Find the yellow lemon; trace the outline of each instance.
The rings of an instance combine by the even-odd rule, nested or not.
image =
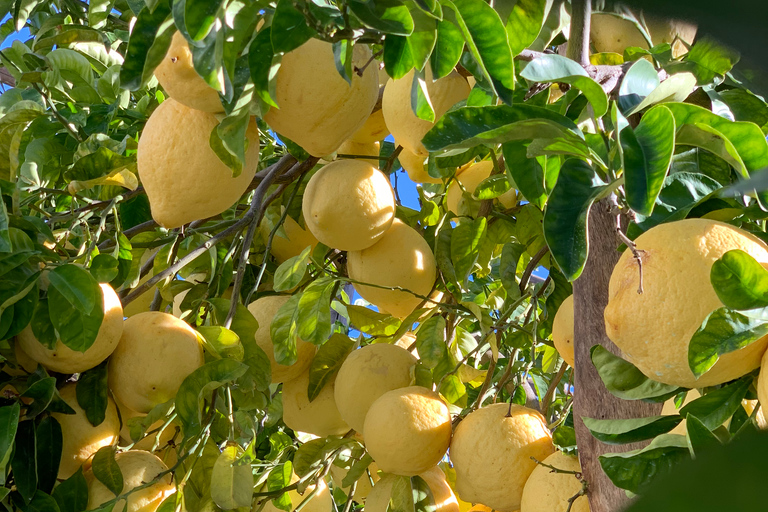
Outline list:
[[[456,473],[456,488],[461,499],[472,503],[480,502],[500,512],[511,512],[520,508],[524,484],[536,465],[531,456],[540,461],[555,452],[550,433],[542,416],[537,411],[513,404],[510,409],[508,404],[500,403],[483,407],[469,414],[457,427],[452,444],[450,454]]]
[[[756,420],[757,424],[760,429],[764,429],[768,428],[768,422],[765,417],[764,410],[761,406],[756,415]],[[749,416],[751,415],[758,403],[758,400],[747,400],[742,400],[742,405]]]
[[[202,346],[195,331],[186,323],[170,314],[159,312],[144,312],[125,320],[125,327],[119,344],[109,361],[109,385],[116,398],[129,408],[140,413],[147,413],[155,406],[174,398],[181,384],[185,378],[204,363]]]
[[[553,322],[552,331],[552,339],[555,347],[563,359],[569,366],[574,367],[574,303],[573,294],[564,300],[557,311]]]
[[[368,143],[377,142],[383,140],[389,133],[384,117],[382,109],[379,108],[371,113],[363,125],[358,131],[354,133],[350,139],[352,141],[362,143]],[[378,72],[382,75],[382,70]]]
[[[370,142],[360,142],[352,139],[347,139],[338,149],[336,154],[340,155],[364,156],[369,157],[364,159],[360,158],[357,159],[368,163],[375,167],[379,167],[380,144],[378,141]],[[341,157],[339,158],[343,160],[345,158]]]
[[[673,415],[678,414],[679,410],[676,406],[674,397],[664,402],[661,415]],[[692,401],[702,396],[697,389],[691,389],[687,394],[680,408],[680,409]],[[681,423],[677,425],[674,429],[669,432],[671,434],[687,435],[686,419],[684,418]]]
[[[411,382],[411,369],[418,360],[401,346],[380,343],[368,345],[353,351],[343,362],[336,377],[334,393],[336,405],[343,419],[357,432],[362,432],[367,412],[373,403],[385,393],[392,390],[409,386]]]
[[[176,491],[171,474],[159,475],[169,469],[157,456],[145,451],[132,450],[116,454],[115,459],[123,477],[123,485],[122,494],[157,479],[157,482],[150,486],[130,493],[126,500],[120,500],[113,509],[114,512],[154,512],[165,499]],[[93,510],[102,504],[115,498],[114,494],[98,480],[94,478],[89,482],[89,491],[88,510]]]
[[[106,359],[117,348],[123,329],[123,310],[119,299],[112,287],[107,284],[100,284],[104,314],[96,339],[92,345],[82,353],[71,349],[58,340],[53,349],[48,349],[37,340],[29,325],[17,336],[16,341],[23,353],[49,370],[60,373],[68,374],[79,373],[94,367]]]
[[[611,52],[623,55],[624,50],[629,47],[639,47],[648,49],[648,43],[633,22],[608,14],[595,13],[591,18],[591,40],[597,52]],[[666,19],[657,18],[644,13],[645,19],[653,44],[658,45],[664,43],[672,43],[672,53],[675,58],[679,57],[688,51],[682,41],[692,45],[697,32],[697,25],[682,20]]]
[[[411,101],[412,84],[414,77],[414,69],[400,79],[387,81],[382,102],[382,109],[385,121],[393,136],[404,148],[417,155],[427,157],[428,152],[421,141],[425,134],[433,127],[435,123],[419,119],[413,111]],[[447,76],[434,81],[430,67],[427,65],[425,78],[426,86],[435,116],[435,122],[439,120],[452,106],[468,97],[471,90],[466,79],[454,71]]]
[[[404,148],[398,156],[398,159],[402,167],[407,173],[411,180],[418,183],[442,183],[442,180],[438,178],[434,178],[428,174],[427,165],[427,157],[415,154]]]
[[[321,479],[317,484],[318,490],[307,503],[301,508],[302,512],[330,512],[334,509],[330,492],[325,482]],[[286,493],[290,499],[291,503],[291,510],[295,510],[315,489],[316,485],[309,485],[305,490],[303,494],[299,494],[297,490],[291,490]],[[260,510],[263,512],[281,512],[282,509],[277,508],[270,499],[262,509],[260,505],[262,498],[256,498],[253,503],[252,512],[256,512]],[[291,478],[291,485],[300,479],[294,473]]]
[[[209,86],[193,67],[192,53],[186,40],[178,30],[173,36],[171,45],[165,57],[155,70],[155,74],[160,84],[169,96],[180,103],[192,109],[215,113],[224,111],[217,91]]]
[[[237,177],[233,177],[232,170],[220,160],[209,144],[210,135],[219,122],[214,114],[191,109],[172,99],[166,100],[151,114],[139,139],[137,154],[137,163],[139,175],[148,197],[153,219],[167,229],[178,227],[189,222],[218,215],[237,202],[246,191],[255,174],[259,159],[259,135],[256,122],[252,120],[246,132],[248,146],[242,171]]]
[[[291,258],[300,254],[307,246],[311,246],[313,251],[318,242],[314,235],[308,230],[304,228],[289,215],[285,217],[283,225],[284,236],[278,231],[273,238],[270,251],[279,264]],[[259,227],[262,240],[266,245],[271,231],[274,226],[270,226],[267,222],[262,222]]]
[[[309,375],[309,369],[296,378],[283,384],[283,421],[291,429],[312,434],[321,437],[344,434],[351,429],[341,417],[334,401],[334,384],[333,380],[325,384],[315,399],[310,402],[308,397]]]
[[[76,383],[71,383],[63,386],[59,391],[61,398],[74,410],[76,414],[51,413],[52,417],[56,419],[61,426],[62,436],[62,452],[58,475],[58,479],[67,479],[73,474],[102,447],[113,445],[118,441],[120,429],[120,422],[114,401],[109,397],[104,422],[94,427],[88,420],[85,411],[79,406],[76,396]]]
[[[351,278],[364,284],[355,284],[355,288],[362,298],[375,305],[382,311],[400,318],[408,316],[424,300],[419,296],[428,296],[432,290],[437,272],[435,258],[426,240],[415,229],[397,218],[379,241],[367,249],[347,253],[347,270]],[[403,288],[403,290],[378,288],[382,286],[392,288]],[[435,304],[431,301],[427,301],[425,308]]]
[[[310,365],[316,351],[316,346],[299,339],[297,341],[297,350],[298,358],[296,363],[288,366],[279,364],[275,360],[273,343],[270,332],[271,323],[280,308],[290,298],[286,296],[266,296],[260,298],[249,305],[248,308],[258,322],[259,327],[255,334],[255,341],[265,352],[270,361],[272,382],[276,383],[289,381],[301,375]]]
[[[303,214],[308,228],[319,241],[330,247],[341,250],[352,251],[366,249],[382,238],[385,232],[393,223],[395,211],[395,202],[394,193],[387,177],[369,163],[361,160],[337,160],[325,166],[312,176],[306,187],[302,204]]]
[[[357,481],[354,496],[354,501],[360,503],[367,498],[371,491],[373,486],[371,482],[375,485],[380,479],[378,472],[378,467],[374,461],[369,465],[367,469]],[[343,487],[342,484],[349,471],[349,469],[339,467],[335,465],[331,465],[330,473],[334,486],[338,487],[348,496],[352,487]]]
[[[480,183],[491,175],[494,169],[493,163],[489,160],[485,160],[472,165],[464,171],[457,175],[456,179],[449,185],[446,195],[446,206],[448,210],[458,215],[462,210],[461,206],[464,200],[464,190],[469,194],[473,194]],[[496,198],[505,208],[511,208],[515,206],[517,197],[515,189],[511,189],[500,196]]]
[[[284,55],[277,73],[276,98],[279,108],[271,108],[264,117],[264,121],[275,131],[297,143],[313,156],[321,157],[332,153],[364,125],[378,98],[378,72],[375,66],[368,66],[361,77],[354,72],[350,84],[340,76],[336,68],[332,44],[316,39],[310,39],[300,47]],[[371,56],[370,48],[358,43],[353,49],[352,66],[362,69]]]
[[[688,349],[691,338],[709,314],[723,306],[710,283],[710,270],[714,262],[729,250],[739,249],[748,253],[762,263],[768,263],[768,251],[762,241],[747,232],[721,222],[703,219],[687,219],[656,226],[636,239],[637,249],[641,251],[644,293],[638,295],[639,279],[638,266],[630,251],[625,251],[613,271],[609,286],[609,302],[604,312],[607,335],[622,351],[627,359],[650,378],[663,383],[687,388],[712,386],[738,378],[758,367],[768,344],[767,336],[741,349],[722,355],[716,364],[697,380],[688,365]]]
[[[417,475],[436,465],[443,458],[451,440],[451,418],[447,406],[437,393],[420,386],[412,386],[386,392],[372,404],[366,416],[363,433],[367,450],[382,471],[395,474],[409,476]]]
[[[590,512],[588,499],[585,494],[575,499],[570,507],[568,500],[579,493],[582,488],[582,484],[577,475],[569,473],[559,473],[541,465],[537,465],[526,482],[523,490],[521,510],[527,512],[583,512]],[[541,462],[561,470],[581,473],[581,467],[577,457],[567,455],[558,451],[548,457]]]
[[[459,505],[442,471],[438,467],[433,467],[418,475],[426,482],[432,493],[436,504],[435,512],[459,512]],[[392,486],[397,477],[390,474],[382,476],[380,480],[374,485],[365,503],[365,512],[387,512],[392,492]]]

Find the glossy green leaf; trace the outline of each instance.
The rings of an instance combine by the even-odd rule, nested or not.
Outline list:
[[[768,271],[749,254],[741,250],[736,249],[728,251],[719,259],[713,263],[710,273],[710,280],[720,300],[726,307],[738,310],[747,310],[768,307]]]
[[[307,286],[300,298],[297,307],[297,334],[304,341],[320,345],[326,341],[332,332],[331,319],[331,310],[330,305],[333,293],[336,287],[336,280],[326,277],[321,277]]]
[[[56,379],[53,377],[45,377],[39,378],[29,385],[25,391],[20,395],[24,398],[31,398],[33,401],[30,407],[28,407],[25,413],[26,417],[31,418],[35,417],[47,409],[52,402],[57,394],[56,389]]]
[[[415,508],[413,491],[410,477],[395,475],[387,477],[392,479],[391,492],[389,504],[386,512],[415,512]]]
[[[676,142],[682,145],[698,147],[710,152],[723,160],[729,164],[743,177],[747,177],[748,171],[737,149],[727,136],[716,128],[707,124],[701,123],[691,123],[685,125],[680,128],[676,136]]]
[[[451,404],[462,405],[459,401],[463,400],[466,406],[466,393],[467,395],[466,387],[459,377],[455,374],[449,374],[443,379],[439,389],[440,394]]]
[[[226,511],[240,507],[250,507],[253,496],[254,478],[250,465],[238,464],[237,462],[242,453],[242,449],[236,445],[230,445],[223,449],[213,467],[211,474],[211,497],[216,505]]]
[[[625,177],[625,188],[628,205],[636,212],[646,216],[650,216],[667,175],[671,162],[675,146],[675,120],[668,108],[662,105],[653,108],[646,113],[635,128],[627,127],[622,130],[620,137]]]
[[[353,71],[352,67],[353,53],[353,46],[347,39],[333,43],[333,50],[335,66],[337,70],[344,80],[351,86],[352,84]]]
[[[648,60],[640,59],[631,65],[622,79],[619,89],[619,95],[617,103],[620,110],[626,116],[657,88],[660,83],[657,72],[653,65]]]
[[[257,94],[264,103],[272,107],[278,107],[275,91],[277,76],[281,60],[279,56],[275,56],[271,39],[271,34],[272,26],[261,29],[251,43],[248,54],[248,60],[251,77]]]
[[[610,393],[624,400],[631,400],[652,399],[656,401],[662,400],[675,395],[680,390],[676,386],[672,386],[653,381],[640,372],[635,366],[610,352],[601,346],[595,344],[590,351],[591,359],[601,379]]]
[[[511,50],[515,56],[527,48],[535,41],[539,34],[546,17],[552,4],[551,0],[519,0],[515,4],[506,21],[506,30]]]
[[[274,51],[286,53],[296,49],[314,36],[315,32],[309,25],[303,13],[299,11],[292,0],[279,0],[275,9],[274,16],[272,22],[271,38]]]
[[[73,350],[83,352],[93,345],[100,329],[104,314],[101,300],[92,310],[89,314],[82,312],[74,305],[69,302],[56,286],[50,286],[48,293],[48,308],[52,324],[58,333],[62,343]],[[78,283],[82,285],[87,285],[89,280],[95,283],[95,279],[88,272],[83,271],[88,279]]]
[[[695,43],[691,48],[689,52],[685,55],[682,67],[696,76],[699,85],[704,85],[712,82],[717,78],[722,78],[726,73],[730,71],[739,60],[739,53],[727,47],[716,41],[710,37],[703,37],[697,39]]]
[[[245,350],[240,338],[234,331],[220,326],[201,326],[196,329],[203,338],[206,350],[220,358],[230,358],[241,362],[245,356]]]
[[[656,438],[646,448],[623,453],[610,453],[599,456],[599,460],[603,470],[617,487],[636,493],[642,493],[655,479],[662,479],[673,473],[677,464],[688,459],[689,455],[686,438],[678,435],[663,435]]]
[[[147,83],[153,75],[154,70],[160,63],[165,56],[170,46],[172,37],[175,31],[170,9],[167,3],[161,2],[153,12],[143,9],[139,14],[136,22],[132,29],[125,57],[125,61],[120,70],[120,81],[121,87],[133,91],[137,91]]]
[[[595,438],[604,443],[611,444],[627,444],[647,440],[668,432],[677,426],[683,420],[679,415],[671,416],[655,416],[642,418],[620,419],[604,419],[582,418],[585,424]]]
[[[487,229],[487,220],[482,217],[477,219],[463,221],[454,229],[451,237],[450,250],[451,260],[460,283],[466,286],[468,278],[473,271],[479,255],[480,247],[486,235]]]
[[[574,428],[566,425],[560,425],[553,433],[553,443],[562,450],[563,449],[572,449],[576,448],[576,437]]]
[[[527,143],[520,141],[513,141],[502,144],[502,150],[506,167],[506,171],[511,177],[520,192],[524,196],[526,200],[540,208],[543,208],[548,196],[545,184],[543,168],[536,158],[529,158],[527,154]]]
[[[291,477],[293,472],[292,468],[292,464],[290,461],[274,468],[269,474],[267,481],[267,491],[277,491],[290,485]],[[284,493],[271,501],[272,505],[278,508],[289,512],[293,507],[291,497],[286,493]]]
[[[246,134],[251,122],[251,118],[247,109],[237,109],[222,120],[211,132],[209,138],[209,145],[224,164],[232,170],[232,177],[236,179],[241,173],[246,161],[246,153],[249,143]]]
[[[678,102],[682,102],[692,93],[696,86],[696,79],[694,75],[690,73],[684,72],[675,74],[663,81],[638,104],[624,115],[631,115],[637,113],[651,106],[661,103]]]
[[[100,307],[102,300],[102,292],[94,278],[85,270],[75,265],[65,265],[54,268],[48,275],[51,286],[57,289],[61,296],[70,304],[86,315],[90,313],[97,307]]]
[[[476,198],[481,201],[487,199],[494,199],[508,192],[512,187],[506,175],[502,174],[495,174],[481,181],[480,183],[472,194]]]
[[[93,458],[92,469],[94,477],[116,496],[121,494],[123,490],[123,484],[124,482],[122,472],[115,459],[115,449],[111,446],[104,446],[97,451]]]
[[[354,15],[358,17],[366,26],[392,35],[407,36],[413,32],[414,28],[414,21],[408,9],[403,3],[398,0],[350,0],[347,5]]]
[[[433,316],[427,320],[418,329],[416,339],[416,346],[420,359],[425,366],[430,369],[435,368],[447,352],[446,341],[446,324],[445,319],[441,316]]]
[[[316,398],[325,385],[333,380],[341,365],[346,358],[353,349],[355,345],[354,341],[347,336],[339,333],[334,333],[327,342],[319,348],[311,363],[309,373],[309,381],[307,393],[310,402]]]
[[[26,420],[18,423],[15,440],[15,445],[11,462],[11,467],[13,471],[16,489],[25,501],[29,502],[35,493],[38,485],[36,446],[35,425],[33,420]]]
[[[464,45],[464,39],[461,30],[451,21],[445,19],[438,22],[437,27],[437,36],[430,60],[431,70],[435,79],[441,78],[450,74],[459,62]]]
[[[522,77],[529,81],[534,82],[550,83],[554,82],[561,83],[567,83],[580,90],[591,104],[594,110],[595,116],[599,118],[606,114],[608,110],[608,99],[600,84],[594,81],[578,63],[562,56],[554,54],[546,54],[530,62],[520,73]]]
[[[277,363],[284,365],[290,365],[295,364],[297,360],[298,320],[298,305],[302,295],[292,295],[286,303],[281,306],[272,321],[271,325],[260,326],[259,329],[269,329],[270,333],[270,337],[273,341],[274,357]]]
[[[414,29],[412,33],[408,38],[408,43],[411,48],[411,52],[414,62],[415,68],[419,70],[423,70],[429,59],[436,45],[438,21],[420,10],[416,10],[412,13],[414,24]]]
[[[20,403],[18,402],[13,404],[0,407],[0,461],[5,461],[13,445],[20,417]]]
[[[98,254],[93,259],[89,268],[89,270],[94,278],[101,283],[109,283],[119,275],[119,260],[108,254]]]
[[[53,496],[57,503],[61,512],[80,512],[87,509],[88,501],[88,485],[83,473],[82,469],[78,469],[73,475],[56,486],[53,492]]]
[[[40,489],[38,489],[33,496],[32,499],[26,508],[24,512],[59,512],[59,508],[55,499],[49,494]]]
[[[116,0],[90,0],[88,4],[88,23],[92,28],[99,29],[103,28],[106,24],[106,22]]]
[[[411,88],[411,108],[418,118],[427,121],[431,123],[435,121],[435,113],[428,93],[425,74],[422,70],[414,73]]]
[[[366,307],[353,305],[350,305],[346,307],[350,318],[350,322],[352,326],[365,333],[374,336],[391,336],[395,334],[402,323],[401,320],[390,315],[377,312]]]
[[[63,439],[61,426],[57,420],[51,416],[47,416],[40,421],[36,428],[37,463],[38,471],[38,489],[48,493],[52,491],[57,482],[57,478],[62,452]]]
[[[696,416],[708,429],[713,430],[723,424],[739,408],[753,381],[753,377],[747,376],[732,383],[710,392],[684,406],[680,411],[680,415],[685,417],[689,414]]]
[[[386,73],[394,80],[404,77],[414,66],[414,60],[406,37],[402,36],[388,34],[385,38],[382,58],[385,65]]]
[[[210,31],[216,19],[219,10],[223,2],[222,0],[185,0],[184,15],[186,29],[189,35],[196,41],[202,40]]]
[[[94,426],[98,426],[104,421],[108,404],[107,363],[106,361],[93,368],[81,373],[76,385],[76,396],[78,404],[84,411],[89,422]]]
[[[177,393],[175,405],[178,416],[185,428],[185,432],[197,432],[201,427],[201,407],[203,401],[211,391],[233,381],[243,375],[248,369],[246,365],[232,359],[218,359],[205,364],[197,369],[184,379]]]
[[[579,277],[587,260],[588,250],[587,222],[588,214],[593,202],[602,191],[605,184],[590,165],[581,160],[569,159],[561,167],[558,180],[549,197],[543,221],[544,235],[552,255],[565,276],[572,281]]]
[[[686,430],[691,454],[695,457],[708,450],[721,444],[718,438],[710,429],[706,427],[702,421],[692,414],[688,414],[686,418]]]

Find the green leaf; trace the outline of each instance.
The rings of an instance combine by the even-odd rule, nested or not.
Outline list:
[[[188,34],[196,41],[202,40],[210,31],[216,19],[219,10],[223,2],[222,0],[185,0],[184,15],[185,23]]]
[[[471,148],[480,144],[499,144],[514,140],[523,140],[564,137],[570,141],[583,142],[583,136],[577,126],[569,119],[548,109],[531,105],[518,104],[511,106],[505,105],[477,107],[462,107],[446,113],[422,139],[423,144],[431,152],[453,149]]]
[[[353,51],[353,46],[349,40],[344,40],[333,43],[333,50],[335,66],[342,78],[351,86],[353,73],[352,67]]]
[[[286,53],[291,51],[299,47],[310,39],[315,35],[315,30],[310,27],[304,15],[297,9],[292,0],[279,0],[275,9],[274,16],[272,22],[271,38],[274,51]]]
[[[29,502],[35,493],[38,485],[35,426],[33,420],[26,420],[18,423],[16,431],[15,444],[11,465],[17,490],[21,495],[25,501]]]
[[[57,393],[56,390],[56,378],[47,376],[34,381],[21,395],[24,398],[31,398],[33,401],[32,405],[25,411],[25,416],[29,418],[35,417],[49,407]]]
[[[390,78],[394,80],[400,79],[408,73],[414,66],[414,60],[406,37],[389,34],[385,37],[383,55],[382,56],[386,71]]]
[[[246,160],[246,153],[249,143],[246,134],[251,118],[247,109],[235,109],[232,113],[223,119],[211,132],[209,138],[209,145],[224,164],[231,169],[233,178],[238,177],[241,173]]]
[[[552,255],[565,276],[571,281],[579,277],[587,260],[588,250],[587,223],[588,214],[592,204],[606,185],[591,166],[583,160],[568,159],[561,167],[557,182],[550,195],[543,221],[544,235]]]
[[[4,202],[0,201],[0,253],[10,253],[13,249],[11,244],[9,228],[9,220],[6,206]]]
[[[57,503],[53,497],[42,490],[38,489],[33,496],[32,499],[26,508],[24,512],[59,512],[59,508]]]
[[[527,48],[535,41],[539,34],[551,5],[551,1],[535,0],[519,0],[515,4],[506,21],[506,30],[511,50],[515,56]]]
[[[299,299],[297,307],[297,334],[304,341],[318,345],[324,343],[332,333],[330,304],[336,284],[335,279],[328,277],[321,277],[309,285]]]
[[[104,421],[108,404],[107,362],[105,361],[97,366],[81,374],[76,385],[76,396],[78,404],[85,412],[88,420],[94,427],[99,425]]]
[[[232,359],[220,359],[206,363],[184,379],[176,395],[176,411],[185,428],[185,434],[199,431],[201,427],[202,413],[201,407],[204,399],[214,390],[242,376],[249,369],[244,364]]]
[[[414,31],[414,22],[408,9],[403,3],[398,0],[350,0],[347,4],[354,15],[364,24],[370,28],[384,32],[391,35],[408,36]]]
[[[254,479],[250,465],[237,463],[243,449],[235,445],[231,445],[224,448],[213,467],[211,475],[211,497],[216,505],[226,511],[240,507],[250,507],[253,496]]]
[[[688,359],[691,370],[697,378],[704,374],[716,364],[720,356],[745,347],[768,334],[768,324],[761,320],[748,317],[724,307],[711,312],[691,338],[688,349]]]
[[[624,114],[628,116],[639,112],[655,104],[673,102],[680,102],[686,99],[692,93],[696,86],[696,79],[694,75],[690,73],[684,72],[675,74],[663,81],[641,101]]]
[[[620,139],[623,152],[623,164],[626,180],[625,187],[628,205],[636,212],[645,216],[650,216],[669,170],[675,146],[675,121],[670,111],[665,106],[661,105],[651,109],[644,115],[636,128],[626,127],[621,132]]]
[[[366,307],[353,305],[348,305],[347,310],[351,325],[363,332],[372,336],[391,336],[395,334],[401,325],[401,320],[390,315],[377,312]]]
[[[452,404],[459,404],[459,402],[462,398],[466,399],[466,387],[459,377],[455,374],[450,374],[443,379],[439,389],[440,394],[444,396],[446,400]]]
[[[410,478],[413,497],[414,509],[415,512],[435,512],[437,509],[435,498],[430,488],[425,480],[419,476],[413,476]]]
[[[506,171],[511,177],[515,184],[526,200],[542,209],[546,202],[548,195],[545,185],[544,172],[539,162],[536,158],[529,158],[527,154],[527,144],[521,141],[513,141],[502,144],[502,150],[506,167]]]
[[[578,63],[562,56],[554,54],[546,54],[530,62],[520,73],[522,77],[531,82],[552,83],[566,83],[580,90],[591,104],[594,110],[595,116],[599,118],[606,114],[608,110],[608,99],[600,84],[594,81]]]
[[[444,19],[438,22],[437,27],[437,36],[435,44],[430,60],[430,64],[434,79],[442,78],[450,74],[459,62],[464,45],[464,39],[461,30],[452,22]]]
[[[411,108],[418,118],[427,121],[431,123],[435,121],[435,113],[428,94],[426,80],[424,72],[417,70],[413,76],[411,91]]]
[[[68,264],[54,268],[48,275],[51,286],[53,286],[67,302],[84,314],[89,314],[93,312],[94,308],[101,307],[102,299],[102,293],[97,281],[84,269],[75,265]]]
[[[95,29],[100,29],[104,27],[115,2],[115,0],[90,0],[88,4],[88,25]]]
[[[104,446],[97,451],[93,458],[92,469],[94,477],[116,496],[121,494],[123,489],[123,476],[120,468],[115,459],[115,449],[111,446]]]
[[[703,85],[708,84],[728,73],[739,60],[739,53],[719,43],[710,37],[698,38],[684,58],[682,68],[693,73],[696,77],[699,85]]]
[[[726,307],[738,310],[747,310],[768,307],[768,271],[750,255],[743,251],[737,249],[728,251],[712,265],[710,276],[710,280],[720,300]]]
[[[36,429],[37,462],[38,474],[38,489],[48,493],[52,491],[56,483],[62,452],[63,439],[61,426],[55,418],[51,416],[47,416],[41,420]]]
[[[690,413],[686,418],[686,427],[689,446],[691,453],[694,457],[716,446],[720,446],[721,444],[717,436],[705,426],[703,422]]]
[[[484,200],[493,199],[498,197],[509,191],[512,187],[506,175],[502,174],[495,174],[484,180],[478,185],[473,194],[478,200]]]
[[[393,480],[391,488],[391,495],[387,512],[415,512],[415,508],[413,491],[410,477],[392,475],[391,477]]]
[[[20,417],[20,402],[17,402],[12,405],[7,405],[0,408],[0,461],[5,461],[8,456],[13,445]]]
[[[473,270],[479,255],[479,248],[485,238],[487,229],[487,223],[486,218],[482,217],[469,221],[469,220],[462,222],[453,230],[450,247],[451,257],[456,274],[460,282],[465,286],[469,277]]]
[[[270,326],[262,326],[259,328],[269,328],[274,350],[274,356],[277,363],[288,366],[296,363],[297,359],[297,351],[298,329],[297,321],[298,315],[298,305],[302,295],[292,295],[287,302],[280,307]]]
[[[576,448],[576,437],[574,428],[566,425],[560,425],[553,433],[552,439],[554,444],[561,449],[572,449]]]
[[[447,351],[446,342],[446,324],[445,319],[441,316],[433,316],[424,322],[419,328],[416,338],[416,347],[422,362],[427,368],[431,369],[435,368],[445,355]]]
[[[270,26],[260,30],[250,45],[248,53],[248,61],[252,79],[256,92],[261,100],[268,105],[272,107],[278,107],[275,90],[278,72],[281,60],[281,56],[275,56],[271,39],[271,33],[272,27]]]
[[[621,419],[602,419],[582,418],[584,423],[595,438],[604,443],[611,444],[627,444],[647,440],[668,432],[678,425],[683,420],[679,415],[672,416],[657,416],[641,418]]]
[[[414,29],[412,33],[408,38],[408,43],[411,49],[411,54],[414,61],[414,65],[417,70],[423,70],[429,59],[436,44],[437,32],[437,25],[438,21],[432,17],[419,10],[414,10],[412,14],[414,23]]]
[[[288,291],[296,288],[305,276],[312,246],[308,246],[298,255],[288,259],[279,266],[275,272],[274,277],[274,290],[278,292]]]
[[[710,392],[703,396],[689,403],[680,410],[680,414],[683,418],[690,414],[696,416],[708,429],[713,430],[723,424],[739,408],[754,379],[748,375],[732,383]]]
[[[205,347],[207,351],[221,358],[227,358],[242,361],[245,356],[245,350],[240,338],[233,330],[227,329],[221,326],[201,326],[196,329],[203,338]]]
[[[645,448],[623,453],[612,453],[601,455],[599,459],[602,469],[617,487],[636,493],[642,493],[655,479],[662,479],[670,475],[679,463],[689,458],[689,453],[685,436],[663,435],[656,438]]]
[[[337,333],[334,333],[327,342],[320,347],[312,361],[309,371],[309,381],[307,394],[310,402],[314,400],[319,394],[323,387],[334,378],[345,359],[354,348],[355,342],[345,335]]]
[[[152,77],[155,69],[161,62],[167,53],[175,30],[170,8],[166,2],[161,2],[152,12],[148,9],[143,9],[139,14],[131,32],[130,38],[126,52],[125,61],[120,70],[120,83],[122,88],[134,91],[141,89]]]
[[[95,341],[102,323],[104,313],[101,302],[88,314],[82,312],[69,302],[66,297],[62,295],[57,287],[51,286],[48,291],[48,308],[51,321],[53,326],[56,330],[62,343],[73,350],[83,352],[92,346]],[[87,272],[83,271],[89,280],[95,283],[95,279]]]
[[[274,468],[269,474],[267,481],[267,491],[273,492],[284,488],[290,485],[291,479],[293,472],[292,467],[292,463],[289,461]],[[271,503],[277,508],[288,511],[292,510],[292,503],[291,498],[286,492],[273,499]]]
[[[87,509],[88,501],[88,486],[81,467],[71,477],[57,485],[53,492],[53,496],[57,503],[61,512],[80,512]]]
[[[455,13],[457,25],[462,31],[470,53],[482,71],[483,75],[489,82],[495,94],[507,104],[511,104],[515,78],[514,73],[514,64],[505,28],[497,12],[483,0],[446,0],[445,5],[453,9]]]
[[[626,400],[652,399],[656,401],[662,400],[675,395],[680,388],[659,383],[650,379],[640,372],[635,366],[610,352],[602,346],[595,345],[590,350],[591,359],[601,379],[610,393],[619,398]]]
[[[94,278],[101,283],[109,283],[119,275],[119,260],[108,254],[97,254],[92,260],[89,270]]]
[[[657,72],[653,65],[648,60],[640,59],[631,65],[624,76],[619,89],[618,106],[622,114],[626,116],[657,88],[660,83]]]

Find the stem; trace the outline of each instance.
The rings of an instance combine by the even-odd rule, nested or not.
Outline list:
[[[541,260],[549,251],[549,248],[546,244],[543,248],[536,253],[527,266],[521,278],[519,287],[521,293],[524,293],[529,281],[533,271],[538,265]]]
[[[590,66],[589,51],[591,11],[591,0],[571,0],[572,9],[570,34],[568,43],[566,56],[584,66]]]
[[[542,400],[541,405],[541,412],[544,417],[547,418],[547,412],[555,392],[559,384],[567,369],[568,365],[564,363],[562,363],[557,373],[551,382],[545,395]]]

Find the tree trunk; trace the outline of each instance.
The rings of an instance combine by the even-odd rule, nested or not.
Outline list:
[[[598,457],[605,452],[627,451],[641,447],[646,443],[619,446],[603,444],[594,438],[584,424],[581,418],[615,419],[653,416],[660,414],[661,404],[622,400],[610,394],[604,386],[590,358],[590,348],[597,343],[615,354],[621,355],[619,350],[608,338],[605,332],[603,311],[608,301],[608,286],[611,273],[621,254],[616,250],[619,244],[615,232],[615,219],[610,212],[610,204],[607,199],[594,204],[589,214],[589,256],[583,273],[574,283],[575,350],[574,419],[577,442],[583,474],[589,485],[589,497],[591,512],[620,512],[629,501],[624,491],[614,486],[602,470]]]

